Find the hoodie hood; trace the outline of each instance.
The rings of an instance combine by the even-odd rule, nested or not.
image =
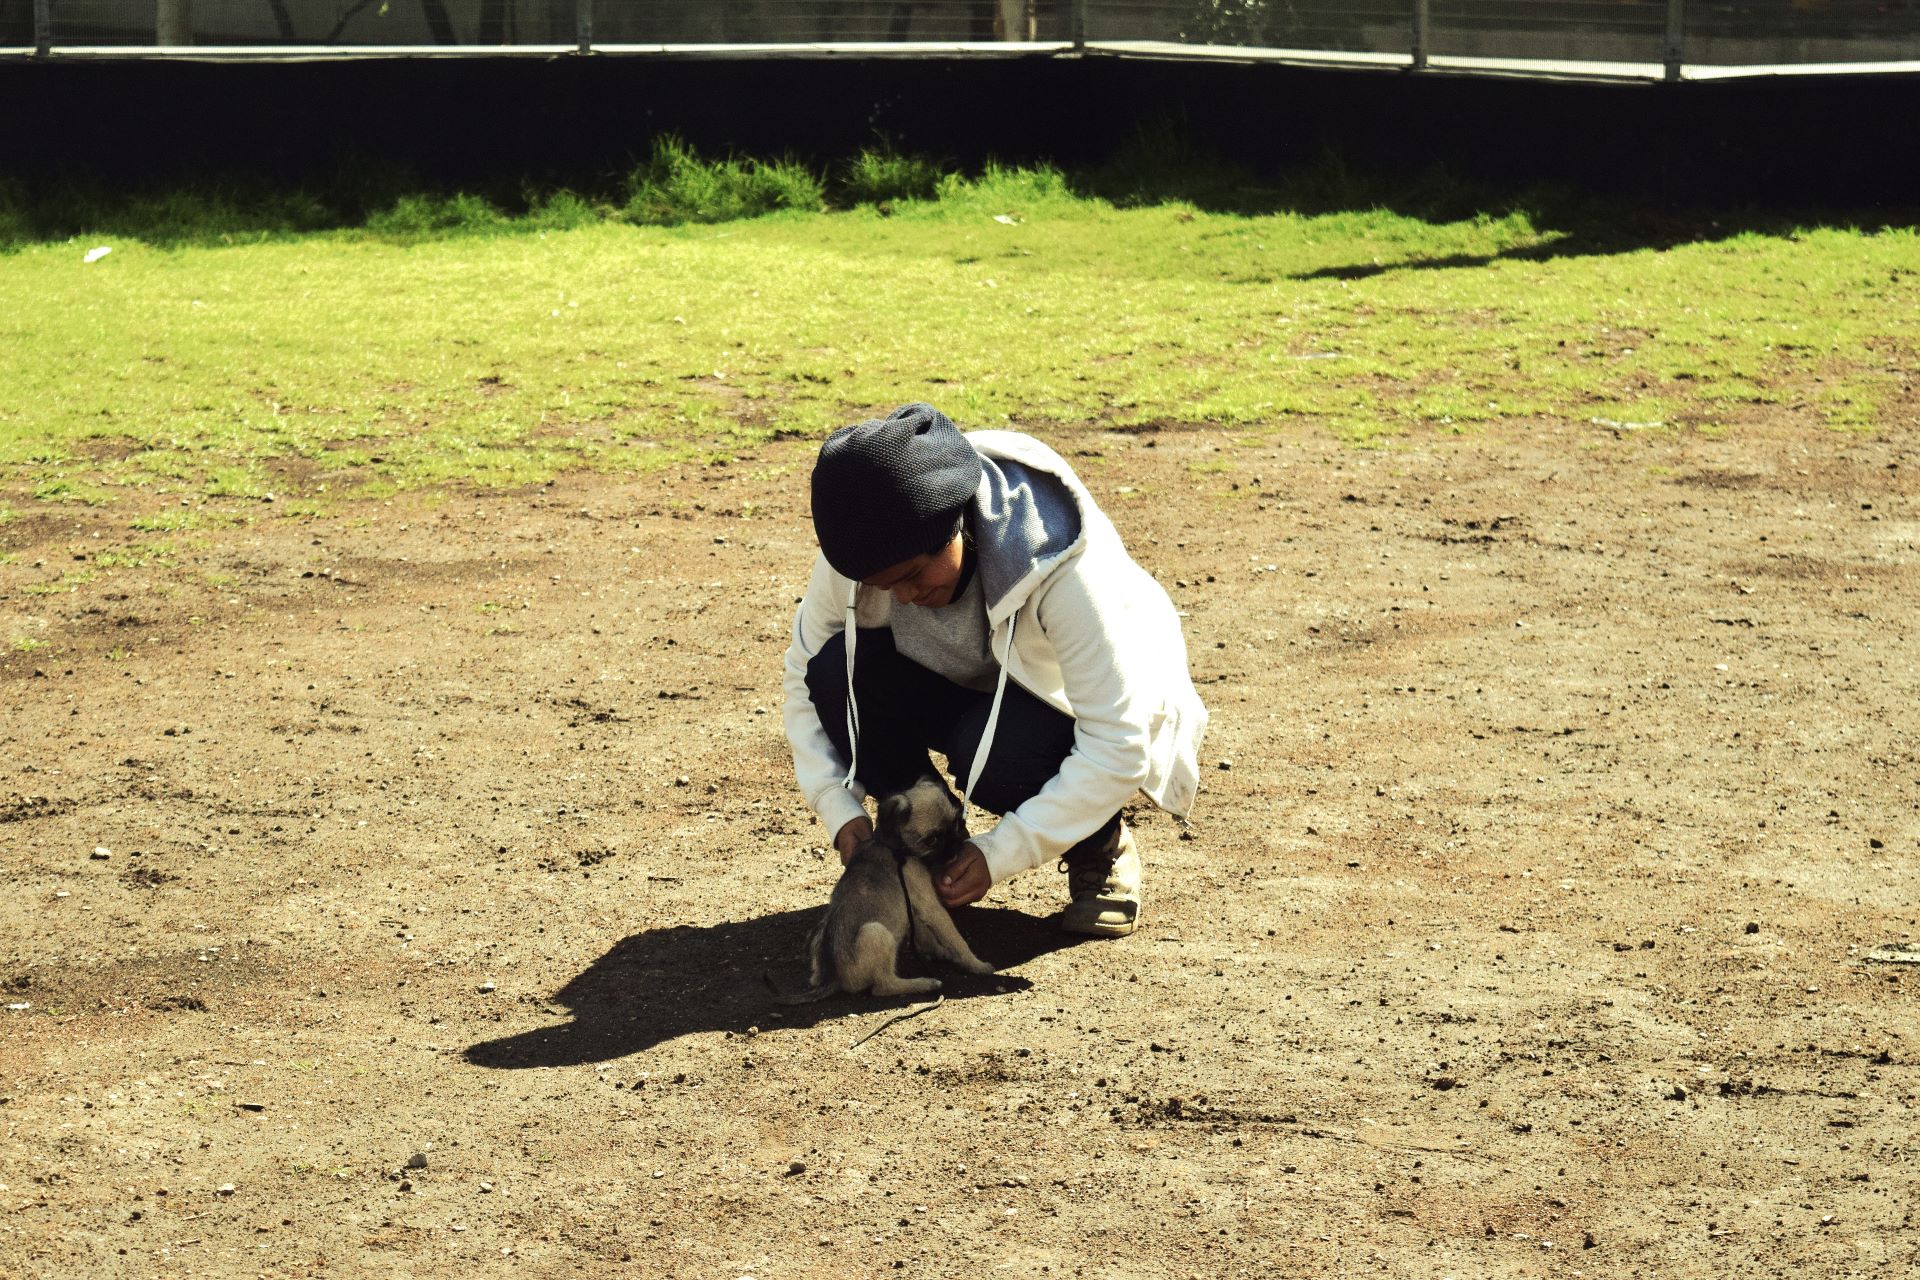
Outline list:
[[[981,455],[982,475],[969,515],[990,631],[1022,607],[1030,593],[1064,560],[1078,551],[1084,543],[1090,494],[1070,479],[1072,472],[1054,452],[1030,438],[1009,432],[970,432],[968,438]],[[1009,440],[1023,446],[1016,455],[1005,448]]]

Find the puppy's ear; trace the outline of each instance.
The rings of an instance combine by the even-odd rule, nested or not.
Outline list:
[[[878,825],[893,830],[899,829],[909,817],[911,812],[911,800],[903,793],[896,793],[881,798],[878,804]]]

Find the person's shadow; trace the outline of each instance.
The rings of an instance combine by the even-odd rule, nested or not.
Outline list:
[[[838,995],[810,1004],[782,1005],[768,986],[769,975],[785,993],[805,988],[808,973],[807,944],[819,907],[706,926],[676,926],[644,931],[622,940],[557,992],[553,999],[571,1012],[572,1021],[471,1045],[464,1053],[469,1063],[497,1070],[563,1066],[611,1060],[643,1051],[664,1041],[699,1031],[802,1028],[838,1018],[907,1009],[910,1000]],[[1005,971],[1080,940],[1061,932],[1054,922],[1009,909],[973,906],[955,912],[955,921],[977,955]],[[1030,988],[1030,981],[1007,972],[974,976],[903,954],[900,972],[938,975],[948,1000],[990,996]]]

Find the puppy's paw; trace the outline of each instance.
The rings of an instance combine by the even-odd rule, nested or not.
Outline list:
[[[958,966],[966,971],[975,974],[990,974],[996,972],[995,966],[976,957],[970,962],[963,962]]]

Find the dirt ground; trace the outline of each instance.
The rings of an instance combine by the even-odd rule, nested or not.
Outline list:
[[[1832,434],[1784,417],[1717,438],[1562,423],[1357,452],[1300,431],[1247,447],[1212,429],[1051,433],[1186,614],[1193,667],[1215,717],[1191,829],[1141,805],[1145,925],[1132,939],[1072,944],[1052,927],[1064,877],[1036,870],[958,914],[963,932],[1002,975],[949,982],[950,1000],[849,1049],[902,1003],[858,998],[780,1009],[761,975],[798,976],[807,928],[838,872],[794,788],[778,719],[780,654],[811,556],[804,441],[638,481],[575,477],[531,493],[450,493],[291,522],[255,506],[238,528],[175,536],[172,562],[127,563],[133,507],[54,509],[16,498],[0,567],[0,870],[0,1276],[860,1276],[1906,1277],[1920,1267],[1920,885],[1919,450],[1910,423],[1874,439]],[[29,592],[78,568],[98,573],[75,591]]]

